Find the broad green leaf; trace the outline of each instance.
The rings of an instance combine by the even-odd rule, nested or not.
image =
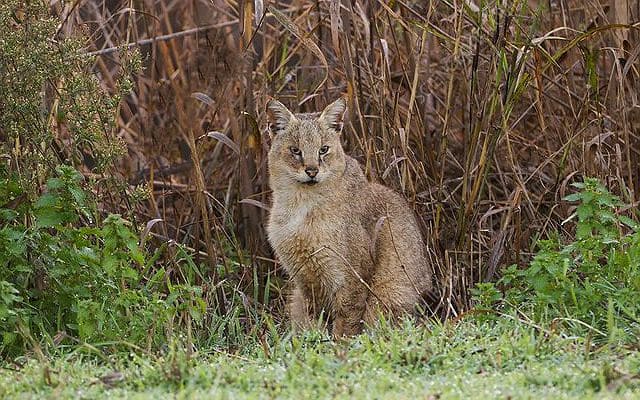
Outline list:
[[[52,178],[47,181],[47,188],[50,190],[55,190],[63,188],[65,186],[65,182],[62,179],[58,178]]]
[[[44,228],[53,227],[60,224],[64,222],[65,219],[63,213],[51,208],[43,208],[36,211],[37,226]]]
[[[35,206],[36,209],[47,208],[55,207],[58,203],[59,198],[51,193],[45,193],[36,201]]]
[[[582,199],[582,193],[574,193],[564,197],[563,200],[570,202],[573,202],[578,201]]]

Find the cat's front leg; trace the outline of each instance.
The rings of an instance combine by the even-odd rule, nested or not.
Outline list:
[[[311,328],[312,324],[310,314],[309,302],[304,296],[302,289],[297,284],[294,288],[289,301],[289,313],[293,330],[306,330]]]
[[[368,293],[365,288],[362,288],[358,285],[342,289],[337,295],[334,311],[332,334],[333,338],[338,338],[346,336],[353,336],[362,332],[364,324],[363,317],[365,310]]]

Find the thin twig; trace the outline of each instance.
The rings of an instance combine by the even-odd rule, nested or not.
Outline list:
[[[157,36],[149,39],[145,39],[119,46],[107,48],[91,52],[84,53],[83,55],[91,57],[94,56],[109,54],[123,50],[128,50],[132,48],[154,43],[156,42],[165,41],[205,31],[212,29],[216,29],[234,25],[238,23],[238,19],[232,21],[199,27],[186,30],[164,35]]]

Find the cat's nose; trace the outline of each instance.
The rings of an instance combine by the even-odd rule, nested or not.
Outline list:
[[[318,168],[316,167],[309,167],[305,168],[305,171],[308,176],[312,178],[316,177],[316,176],[318,172]]]

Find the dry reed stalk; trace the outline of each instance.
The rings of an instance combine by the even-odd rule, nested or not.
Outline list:
[[[142,221],[163,218],[163,235],[207,254],[206,264],[225,264],[230,285],[242,292],[260,301],[267,291],[266,282],[275,269],[261,226],[267,213],[260,206],[269,203],[265,159],[267,144],[262,132],[264,96],[274,95],[301,111],[316,110],[344,92],[348,96],[350,112],[344,136],[347,149],[362,162],[369,177],[398,189],[415,204],[439,284],[433,297],[438,315],[453,316],[469,306],[468,290],[478,281],[496,278],[506,263],[527,264],[532,240],[560,228],[569,210],[560,201],[569,182],[587,174],[602,177],[629,202],[637,203],[640,110],[638,104],[640,45],[638,27],[627,24],[640,18],[640,10],[630,1],[474,1],[286,0],[259,2],[246,0],[130,1],[110,0],[102,8],[88,2],[64,10],[61,30],[69,34],[88,23],[96,69],[106,87],[114,87],[121,55],[114,47],[135,43],[145,57],[145,68],[135,75],[136,89],[122,105],[118,123],[121,137],[126,140],[131,157],[120,164],[119,173],[133,182],[136,176],[162,190],[135,210]],[[200,137],[212,131],[220,132],[232,144]],[[204,95],[202,105],[190,98],[195,91]],[[283,303],[277,286],[275,304]],[[213,275],[210,288],[222,279]]]

